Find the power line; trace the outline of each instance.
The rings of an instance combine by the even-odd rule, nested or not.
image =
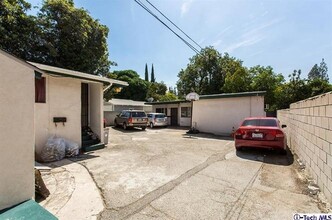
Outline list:
[[[174,23],[165,15],[156,7],[150,2],[151,1],[145,0],[155,9],[165,18],[179,30],[187,37],[193,42],[201,49],[203,48],[194,40],[189,36],[180,28]]]
[[[136,3],[138,4],[149,13],[165,26],[167,28],[171,31],[179,38],[189,47],[196,53],[198,54],[200,53],[199,50],[198,50],[192,45],[187,41],[184,39],[173,30],[165,23],[156,15],[143,3],[139,0],[135,0]]]
[[[195,53],[200,54],[199,50],[198,50],[191,44],[183,38],[172,29],[156,15],[143,3],[139,0],[133,0],[144,9],[150,14],[154,17],[160,22],[174,34],[184,42],[188,47],[192,49]]]

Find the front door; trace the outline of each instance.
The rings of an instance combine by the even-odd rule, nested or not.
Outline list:
[[[178,126],[178,108],[171,108],[171,126]]]
[[[89,88],[87,83],[82,83],[81,86],[81,126],[83,127],[87,127],[88,125],[89,116],[88,118],[89,113],[88,109],[89,110],[88,106],[89,106],[88,102],[89,98],[88,96],[89,92]]]

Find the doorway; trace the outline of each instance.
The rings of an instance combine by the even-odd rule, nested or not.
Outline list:
[[[87,127],[89,124],[89,87],[87,83],[82,83],[81,86],[81,124],[82,128],[85,127]]]
[[[178,108],[171,108],[171,126],[178,126]]]

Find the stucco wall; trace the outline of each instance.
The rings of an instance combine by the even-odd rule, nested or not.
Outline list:
[[[0,147],[1,151],[0,158],[0,210],[32,198],[34,195],[34,103],[35,99],[34,88],[34,71],[28,67],[0,52],[0,100],[1,104],[0,111],[0,117],[1,121],[0,126]]]
[[[178,110],[178,117],[180,124],[180,126],[187,126],[185,127],[191,126],[191,117],[181,117],[181,107],[191,107],[191,103],[180,103],[180,106]]]
[[[286,130],[288,138],[288,145],[293,152],[297,154],[304,163],[312,175],[314,179],[328,199],[332,204],[332,93],[327,93],[325,94],[295,103],[291,104],[290,109],[280,110],[277,112],[278,118],[282,124],[286,124],[287,126]]]
[[[178,109],[177,114],[178,112],[178,125],[181,126],[190,126],[190,124],[191,118],[185,117],[181,117],[181,107],[191,107],[191,103],[178,103],[176,104],[167,104],[153,105],[152,108],[152,112],[156,112],[156,109],[159,108],[167,108],[168,123],[170,126],[171,122],[171,108],[176,108]]]
[[[100,139],[102,143],[104,139],[103,132],[103,94],[102,85],[100,84],[91,84],[93,83],[89,84],[90,98],[90,127],[94,133],[98,135]]]
[[[106,126],[113,126],[114,124],[114,119],[117,117],[115,116],[119,114],[122,112],[110,111],[104,111],[104,117],[106,120]]]
[[[264,96],[250,96],[248,97],[221,98],[217,99],[202,99],[198,101],[194,101],[193,106],[193,124],[196,124],[196,127],[199,131],[211,133],[219,135],[230,135],[234,126],[235,130],[238,127],[245,117],[265,116],[264,107]]]
[[[35,124],[36,152],[39,153],[47,141],[48,137],[54,135],[68,139],[80,144],[81,146],[81,81],[77,79],[62,77],[58,77],[46,76],[46,103],[35,103]],[[64,126],[62,123],[57,123],[57,127],[53,121],[53,117],[66,117],[67,121]]]

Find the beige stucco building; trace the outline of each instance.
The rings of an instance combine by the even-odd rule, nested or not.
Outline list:
[[[0,50],[0,101],[1,105],[0,116],[1,121],[0,125],[1,129],[0,136],[1,140],[0,169],[1,176],[0,187],[0,210],[14,205],[34,197],[34,169],[35,153],[39,154],[49,137],[54,135],[68,139],[82,145],[82,127],[88,126],[99,138],[100,142],[103,142],[103,86],[115,84],[122,86],[129,85],[125,82],[101,77],[80,72],[24,61]],[[56,123],[57,119],[61,121]]]
[[[190,126],[191,120],[191,103],[187,101],[183,100],[177,100],[175,101],[155,102],[147,103],[152,105],[152,112],[163,113],[165,113],[168,118],[168,124],[172,126]]]
[[[210,95],[201,95],[199,100],[192,103],[188,101],[182,100],[162,102],[156,102],[150,103],[153,107],[153,112],[159,112],[166,113],[169,119],[169,125],[178,126],[191,126],[191,118],[193,122],[192,126],[196,128],[200,131],[220,135],[228,135],[232,133],[233,129],[236,129],[245,117],[264,116],[266,115],[264,108],[264,91],[257,91],[255,92],[229,93]]]
[[[101,142],[103,142],[103,85],[108,85],[117,84],[123,86],[129,85],[125,82],[97,76],[55,67],[29,62],[45,72],[41,77],[45,77],[46,85],[46,98],[45,103],[35,103],[35,139],[36,153],[38,154],[50,136],[54,135],[68,139],[78,143],[81,147],[82,141],[82,127],[88,126],[99,137]],[[62,123],[54,123],[54,117],[66,118],[66,122]]]
[[[200,96],[199,101],[193,101],[193,126],[196,127],[199,131],[221,135],[230,135],[234,129],[238,127],[245,117],[250,117],[261,116],[265,116],[266,114],[264,110],[264,96],[265,92],[257,92],[230,93],[226,94],[206,95]]]
[[[1,105],[0,112],[0,136],[1,140],[0,168],[1,177],[0,184],[0,210],[9,207],[26,200],[31,199],[34,195],[34,139],[35,141],[34,132],[34,112],[35,90],[34,81],[36,68],[0,50],[0,101]]]

